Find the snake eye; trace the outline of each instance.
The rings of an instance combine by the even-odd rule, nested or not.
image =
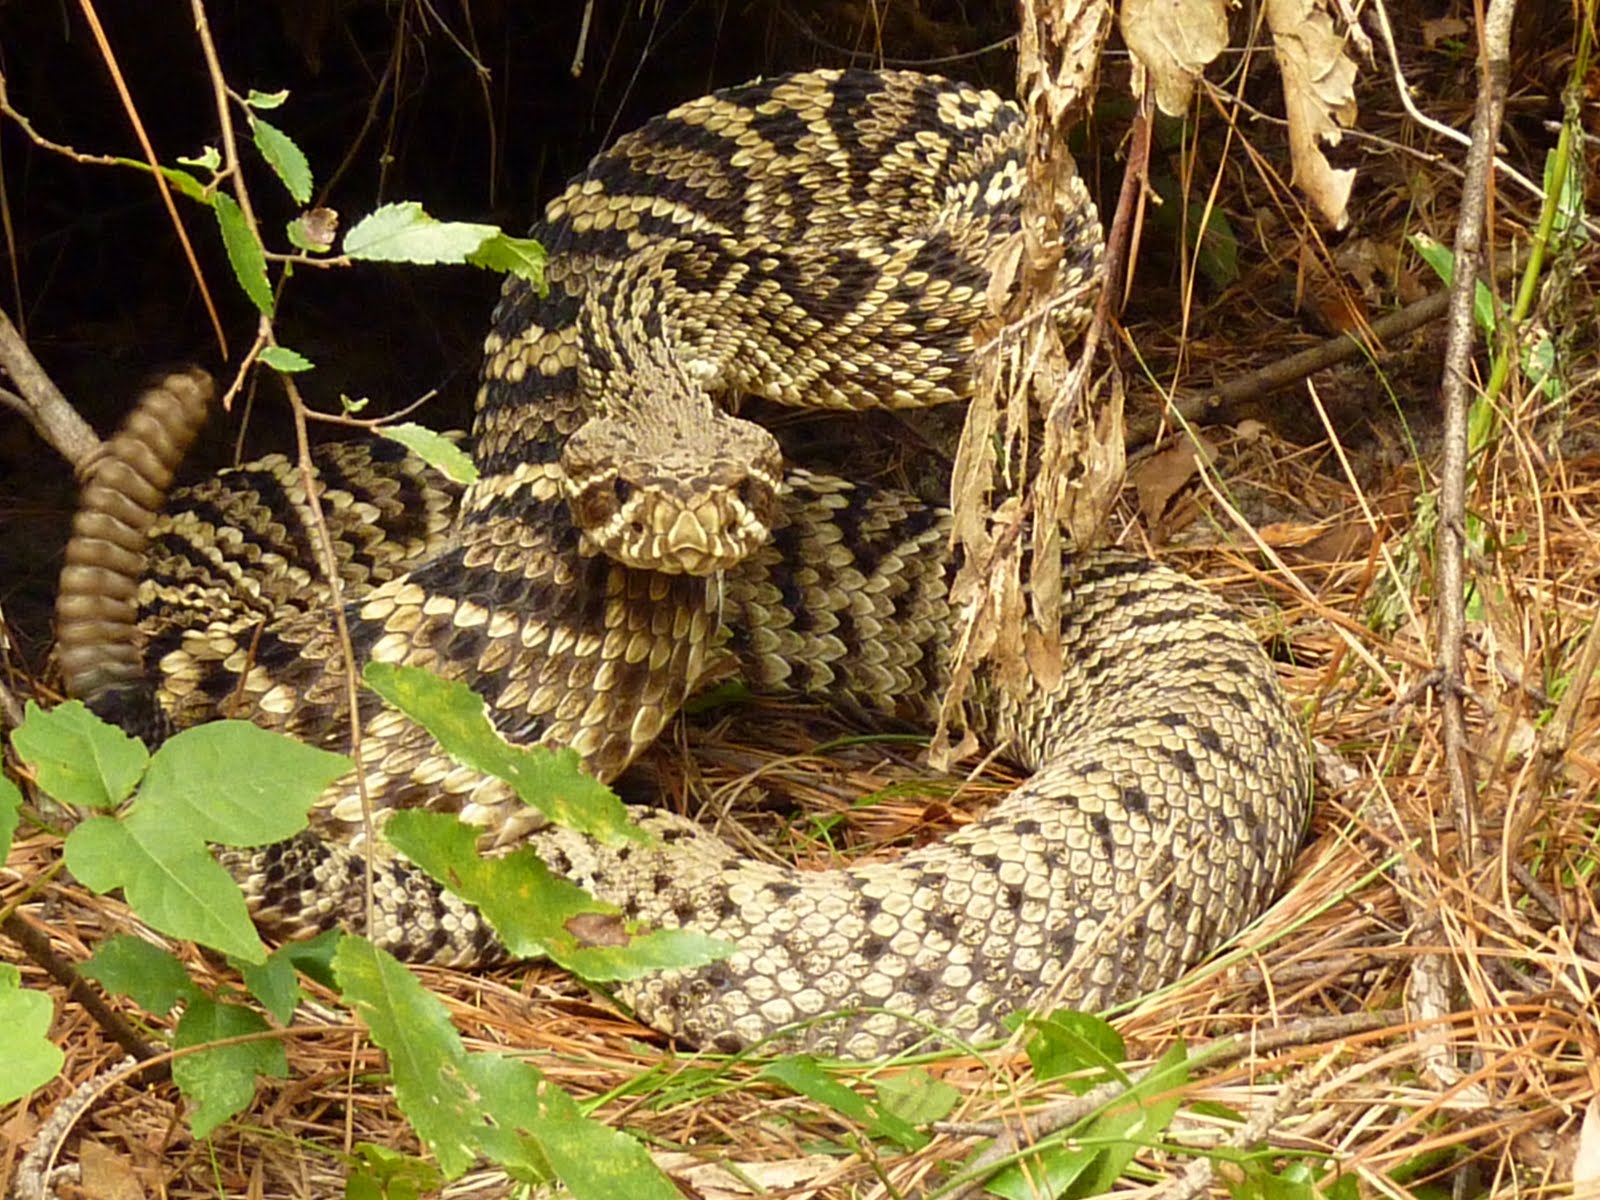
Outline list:
[[[616,498],[619,505],[625,505],[634,493],[634,486],[625,479],[619,477],[614,480],[613,489]]]
[[[761,490],[753,479],[747,476],[739,484],[736,490],[736,495],[745,508],[753,512],[757,511]]]

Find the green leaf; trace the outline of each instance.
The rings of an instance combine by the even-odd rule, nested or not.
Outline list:
[[[467,484],[477,481],[478,472],[470,456],[454,441],[441,434],[414,423],[403,423],[380,428],[379,432],[409,449],[429,465],[456,483]]]
[[[118,805],[132,792],[150,759],[142,743],[100,719],[79,701],[67,701],[46,712],[29,700],[23,722],[12,735],[13,745],[22,760],[36,771],[41,788],[59,802],[80,809],[109,809]]]
[[[183,164],[197,167],[215,173],[221,164],[221,155],[216,147],[208,145],[197,156],[177,156],[176,161]]]
[[[345,1200],[416,1200],[424,1194],[438,1191],[445,1181],[443,1176],[432,1164],[411,1155],[367,1142],[359,1142],[354,1148],[360,1164],[347,1180]]]
[[[262,363],[283,374],[293,374],[311,370],[315,365],[309,359],[294,350],[281,346],[267,346],[259,353],[259,358]]]
[[[198,941],[248,962],[263,962],[267,954],[252,924],[239,888],[188,829],[179,828],[146,810],[120,821],[98,816],[80,823],[65,839],[66,865],[85,885],[100,893],[122,887],[129,904],[152,927],[170,936]]]
[[[308,160],[303,152],[287,134],[263,119],[251,115],[250,122],[254,142],[264,159],[273,169],[297,204],[305,205],[311,198],[313,179]]]
[[[1173,1044],[1157,1063],[1125,1096],[1113,1102],[1084,1135],[1085,1140],[1103,1140],[1108,1143],[1094,1170],[1073,1193],[1078,1196],[1098,1196],[1110,1192],[1139,1150],[1155,1143],[1168,1129],[1183,1100],[1180,1088],[1189,1080],[1187,1046],[1180,1041]]]
[[[482,1146],[518,1178],[530,1183],[554,1174],[577,1200],[681,1200],[682,1194],[653,1162],[637,1140],[583,1115],[576,1103],[526,1063],[500,1055],[478,1054],[469,1056],[466,1066],[469,1078],[495,1123],[482,1131]],[[511,1146],[511,1137],[521,1134],[522,1147]]]
[[[161,166],[159,171],[180,193],[189,199],[208,206],[214,206],[214,197],[203,184],[192,175],[176,168]],[[117,165],[133,168],[151,174],[150,165],[140,160],[118,157],[111,160]],[[197,160],[178,160],[194,162],[198,165],[209,166],[214,170],[221,160],[219,156],[212,162],[216,152],[208,148],[208,153]]]
[[[14,835],[19,822],[19,813],[23,798],[19,788],[8,778],[0,774],[0,864],[4,864],[8,856]]]
[[[760,1077],[778,1082],[794,1091],[830,1108],[867,1129],[873,1137],[886,1137],[906,1150],[918,1150],[931,1140],[900,1117],[869,1103],[853,1090],[829,1076],[814,1059],[806,1055],[794,1055],[773,1061],[761,1070]]]
[[[881,1110],[915,1126],[922,1126],[948,1117],[960,1100],[960,1091],[922,1068],[915,1068],[893,1075],[877,1077],[873,1082]]]
[[[478,908],[513,954],[524,957],[546,957],[589,981],[626,980],[659,970],[699,966],[730,954],[736,947],[692,931],[673,929],[646,931],[619,916],[619,910],[592,897],[576,885],[556,875],[527,847],[493,859],[480,858],[475,849],[480,830],[448,814],[406,810],[394,813],[384,827],[390,842],[424,871]]]
[[[534,239],[513,237],[497,230],[494,235],[483,242],[477,250],[468,254],[467,261],[472,265],[502,273],[508,273],[525,280],[542,293],[545,287],[544,278],[546,255],[544,247]]]
[[[301,998],[294,960],[284,947],[267,956],[266,963],[258,965],[245,962],[235,964],[252,996],[282,1025],[288,1025]]]
[[[1423,234],[1413,234],[1409,239],[1413,247],[1428,266],[1432,268],[1447,287],[1453,284],[1454,256],[1452,249]],[[1496,307],[1493,295],[1481,280],[1476,282],[1474,297],[1474,320],[1485,335],[1491,335],[1496,327]]]
[[[1101,1153],[1101,1147],[1066,1142],[1053,1144],[1030,1155],[1022,1163],[1007,1167],[985,1183],[986,1192],[1006,1200],[1053,1200],[1066,1194],[1094,1163]]]
[[[286,225],[286,235],[291,244],[304,251],[319,254],[327,253],[332,247],[336,239],[338,227],[338,216],[337,211],[325,206],[308,209]]]
[[[271,93],[264,93],[251,88],[245,99],[245,103],[250,107],[257,110],[271,110],[282,106],[287,100],[291,93],[286,89]]]
[[[0,1060],[6,1067],[0,1074],[0,1106],[8,1105],[47,1083],[60,1074],[64,1064],[64,1054],[48,1037],[54,1007],[49,997],[43,993],[21,988],[21,972],[12,964],[0,962]]]
[[[169,1013],[180,1001],[196,999],[202,994],[179,961],[168,952],[141,938],[128,935],[115,935],[100,945],[90,960],[80,968],[83,974],[98,981],[113,994],[130,996],[144,1011],[156,1014]]]
[[[154,756],[129,817],[151,811],[162,823],[179,825],[191,838],[236,847],[255,847],[283,840],[306,828],[306,813],[328,785],[352,768],[349,758],[307,745],[241,720],[215,721],[187,729],[165,742]]]
[[[1115,1078],[1127,1078],[1121,1066],[1126,1058],[1125,1044],[1115,1029],[1100,1017],[1068,1010],[1056,1010],[1044,1017],[1029,1017],[1026,1022],[1034,1031],[1025,1048],[1038,1080],[1042,1082],[1091,1071],[1108,1073]],[[1080,1094],[1102,1080],[1103,1074],[1090,1078],[1069,1080],[1067,1085]]]
[[[441,1001],[426,990],[404,966],[363,938],[346,935],[334,955],[334,970],[344,1000],[368,1027],[374,1042],[389,1054],[397,1102],[417,1133],[431,1150],[447,1178],[458,1178],[473,1163],[478,1145],[479,1109],[466,1079],[465,1051]]]
[[[337,989],[332,962],[339,943],[345,935],[339,928],[330,928],[309,939],[299,939],[287,943],[274,953],[274,957],[282,956],[299,971],[331,990]]]
[[[443,680],[424,669],[370,661],[363,671],[363,680],[388,702],[425,727],[457,763],[508,782],[524,802],[538,809],[553,821],[591,835],[608,844],[649,839],[627,819],[626,809],[610,790],[580,769],[578,755],[570,749],[554,750],[545,747],[517,748],[503,740],[488,719],[485,701],[462,682]]]
[[[281,1079],[288,1076],[287,1057],[280,1039],[264,1037],[175,1056],[171,1073],[181,1092],[194,1106],[189,1118],[194,1137],[204,1138],[226,1120],[245,1109],[255,1096],[257,1074]],[[242,1006],[218,1003],[203,995],[189,1003],[174,1032],[174,1047],[183,1050],[219,1041],[271,1032],[259,1014]]]
[[[211,198],[229,261],[243,290],[262,314],[271,317],[274,311],[274,301],[266,270],[266,261],[263,248],[253,235],[237,202],[226,193],[218,192]]]
[[[494,225],[439,221],[427,214],[418,202],[402,202],[383,206],[358,222],[344,236],[344,251],[350,258],[368,261],[406,262],[420,264],[464,264],[490,239],[500,234]]]

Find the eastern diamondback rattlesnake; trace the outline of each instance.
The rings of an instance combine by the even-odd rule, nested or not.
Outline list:
[[[900,494],[791,470],[785,479],[770,435],[715,403],[750,393],[788,404],[853,408],[934,404],[966,397],[973,325],[984,313],[990,251],[1017,230],[1022,122],[1018,110],[986,92],[915,74],[814,72],[742,86],[689,103],[622,139],[551,204],[535,234],[550,251],[548,296],[510,283],[489,334],[473,436],[481,474],[451,521],[448,491],[415,462],[377,447],[329,448],[318,456],[359,658],[427,665],[480,691],[507,738],[575,746],[592,772],[610,779],[658,733],[718,657],[730,654],[755,689],[802,691],[869,712],[929,721],[948,678],[950,627],[946,514]],[[995,1035],[1008,1011],[1054,1001],[1094,1008],[1163,985],[1255,918],[1280,885],[1303,827],[1310,794],[1306,747],[1249,627],[1193,581],[1142,558],[1096,551],[1072,558],[1065,575],[1062,684],[1015,700],[981,684],[966,706],[971,727],[1035,774],[983,820],[897,861],[809,873],[748,861],[679,816],[640,811],[660,839],[651,849],[609,849],[571,831],[540,829],[505,787],[450,764],[426,735],[363,693],[367,785],[386,807],[427,804],[482,823],[490,849],[531,841],[549,864],[649,923],[692,926],[740,945],[734,957],[700,970],[663,973],[619,989],[641,1018],[672,1034],[730,1051],[812,1018],[789,1042],[861,1057],[891,1052],[937,1029],[959,1039]],[[61,636],[73,689],[126,716],[151,689],[165,719],[179,726],[234,713],[332,747],[345,735],[344,665],[317,599],[315,556],[296,474],[279,459],[222,475],[179,498],[156,524],[136,613],[149,684],[129,655],[141,534],[103,515],[136,481],[86,503],[63,582]],[[358,809],[347,780],[324,797],[312,834],[234,862],[264,921],[298,931],[361,915],[363,862]],[[496,950],[478,917],[378,847],[379,943],[410,957],[472,962]],[[1075,324],[1098,283],[1101,232],[1086,194],[1063,236],[1076,265],[1060,312]],[[163,456],[133,435],[107,457],[160,491]],[[144,408],[192,413],[199,386],[181,377]]]

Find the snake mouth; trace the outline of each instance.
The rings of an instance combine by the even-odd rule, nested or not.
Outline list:
[[[569,506],[583,539],[591,548],[627,566],[672,574],[709,575],[728,569],[752,555],[769,537],[776,504],[777,481],[750,474],[734,482],[690,489],[663,485],[661,480],[636,481],[614,470],[568,491]]]

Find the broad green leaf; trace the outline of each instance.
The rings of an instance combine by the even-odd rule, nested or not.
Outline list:
[[[543,747],[517,748],[503,740],[488,719],[484,700],[462,682],[444,680],[421,668],[369,661],[363,672],[364,681],[390,703],[427,729],[452,758],[463,765],[507,781],[524,801],[556,822],[594,836],[609,844],[625,841],[644,842],[649,838],[629,822],[623,805],[610,790],[580,769],[578,755],[570,749],[554,750]]]
[[[309,359],[294,350],[281,346],[267,346],[260,353],[259,358],[262,363],[281,373],[288,374],[300,373],[313,369],[314,365]]]
[[[1091,1167],[1102,1152],[1099,1146],[1082,1145],[1073,1140],[1063,1143],[1055,1143],[1028,1156],[1021,1162],[1007,1167],[985,1182],[985,1193],[1007,1200],[1049,1200],[1066,1195]]]
[[[41,788],[59,802],[80,809],[109,809],[121,803],[132,791],[150,760],[142,743],[100,719],[79,701],[67,701],[46,712],[29,700],[24,721],[12,735],[13,745],[21,759],[36,771]]]
[[[922,1068],[916,1068],[895,1074],[874,1078],[873,1083],[881,1109],[914,1126],[921,1126],[947,1118],[959,1102],[961,1094],[957,1089]]]
[[[172,1075],[182,1094],[194,1106],[189,1118],[194,1137],[204,1138],[225,1121],[245,1109],[255,1096],[257,1074],[281,1079],[288,1076],[287,1057],[280,1039],[264,1037],[177,1055],[172,1063]],[[242,1006],[218,1003],[202,995],[189,1003],[174,1032],[174,1047],[181,1050],[229,1039],[270,1031],[260,1015]]]
[[[471,458],[458,443],[435,431],[414,423],[403,423],[380,428],[379,432],[409,449],[429,465],[456,483],[467,484],[477,480],[478,472]]]
[[[354,1148],[360,1163],[347,1180],[344,1200],[416,1200],[424,1194],[437,1192],[445,1181],[441,1173],[430,1163],[408,1154],[368,1142],[359,1142]]]
[[[1097,1016],[1066,1010],[1056,1010],[1043,1017],[1029,1017],[1025,1023],[1035,1031],[1026,1044],[1026,1051],[1038,1079],[1042,1082],[1090,1071],[1108,1072],[1115,1078],[1126,1078],[1121,1065],[1126,1060],[1126,1048],[1120,1036],[1110,1024]],[[1080,1094],[1101,1081],[1103,1076],[1068,1080],[1067,1085]]]
[[[511,952],[521,957],[546,957],[592,982],[631,979],[658,970],[699,966],[729,955],[736,947],[692,931],[674,929],[647,931],[620,916],[619,910],[588,895],[581,888],[551,872],[531,847],[489,860],[476,854],[477,829],[448,814],[409,810],[394,813],[384,827],[387,838],[404,854],[435,879],[479,909]]]
[[[1204,227],[1200,228],[1200,218],[1205,212],[1204,204],[1191,204],[1189,217],[1191,237],[1197,241],[1195,265],[1209,282],[1220,291],[1236,282],[1239,278],[1237,237],[1221,207],[1212,207]]]
[[[83,974],[98,981],[111,993],[131,997],[143,1010],[154,1014],[167,1014],[181,1001],[195,999],[201,994],[181,963],[170,953],[141,938],[128,935],[115,935],[100,945],[90,960],[80,968]]]
[[[253,235],[238,204],[230,195],[219,191],[213,196],[212,201],[228,258],[242,289],[262,314],[271,317],[274,312],[274,300],[268,279],[263,248]]]
[[[278,176],[297,204],[304,205],[310,200],[313,181],[309,163],[304,153],[287,134],[263,119],[252,115],[250,121],[254,143],[265,160]]]
[[[238,887],[191,831],[146,809],[119,820],[96,816],[79,824],[66,838],[65,857],[68,868],[87,886],[100,893],[122,887],[128,902],[150,926],[172,937],[195,940],[248,962],[263,962],[267,954],[253,926]]]
[[[0,775],[0,866],[6,861],[19,820],[19,813],[22,802],[22,794],[15,784],[7,777]]]
[[[274,952],[274,957],[283,957],[299,971],[331,990],[337,990],[332,963],[339,943],[345,935],[338,928],[330,928],[312,938],[290,941]]]
[[[546,253],[542,245],[533,239],[513,237],[497,230],[495,235],[484,241],[476,251],[469,253],[467,261],[472,265],[502,273],[508,273],[525,280],[542,294],[545,286],[544,279]]]
[[[185,730],[164,743],[152,759],[130,815],[149,813],[161,822],[181,827],[190,838],[236,847],[262,846],[285,839],[305,828],[307,811],[328,785],[352,768],[347,757],[312,747],[241,720],[214,721]]]
[[[49,997],[42,992],[21,988],[21,972],[12,964],[0,962],[0,1061],[6,1065],[0,1073],[0,1106],[8,1105],[49,1082],[61,1073],[64,1062],[64,1054],[48,1037],[54,1007]]]
[[[344,237],[344,253],[356,260],[402,262],[421,264],[466,264],[487,240],[500,234],[494,225],[439,221],[427,214],[418,202],[402,202],[382,206],[355,224]]]
[[[346,935],[334,955],[334,970],[344,1000],[369,1028],[373,1041],[388,1053],[397,1102],[448,1178],[457,1178],[471,1166],[476,1155],[482,1119],[465,1074],[465,1051],[441,1001],[425,989],[398,961],[363,938]]]
[[[251,108],[257,110],[271,110],[282,106],[287,100],[291,93],[286,89],[271,93],[265,93],[251,88],[245,99],[245,103]]]
[[[1092,1171],[1072,1193],[1077,1196],[1099,1196],[1110,1192],[1139,1150],[1154,1144],[1168,1129],[1183,1100],[1181,1088],[1189,1079],[1187,1046],[1181,1041],[1173,1044],[1152,1069],[1123,1097],[1113,1102],[1085,1133],[1085,1140],[1104,1140],[1109,1143]]]
[[[248,991],[280,1024],[289,1025],[301,997],[294,961],[283,947],[269,955],[265,963],[258,965],[242,962],[234,965],[239,969]]]
[[[793,1055],[774,1061],[763,1068],[759,1076],[781,1083],[794,1091],[828,1107],[867,1129],[871,1136],[888,1138],[904,1149],[915,1150],[924,1147],[930,1139],[901,1118],[870,1103],[853,1090],[828,1075],[812,1057],[805,1055]]]
[[[518,1177],[527,1181],[550,1174],[560,1179],[576,1200],[681,1200],[681,1192],[655,1165],[642,1145],[631,1137],[583,1115],[576,1103],[528,1064],[502,1055],[478,1054],[468,1056],[467,1073],[495,1124],[483,1130],[483,1146]],[[529,1146],[513,1162],[507,1136],[520,1136]]]

